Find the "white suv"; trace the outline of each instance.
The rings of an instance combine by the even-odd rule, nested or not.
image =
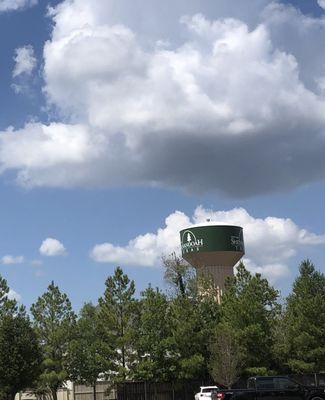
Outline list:
[[[211,398],[212,393],[218,390],[219,388],[216,386],[203,386],[205,387],[200,387],[200,393],[199,391],[196,395],[195,393],[195,400],[210,400]]]

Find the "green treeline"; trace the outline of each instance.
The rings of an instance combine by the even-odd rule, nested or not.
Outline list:
[[[113,384],[129,380],[181,383],[189,379],[206,379],[209,375],[219,384],[229,387],[240,377],[255,375],[320,372],[325,370],[325,276],[308,260],[301,263],[298,276],[287,299],[281,299],[278,291],[261,275],[248,272],[243,264],[239,265],[236,276],[227,281],[227,290],[220,305],[216,302],[215,291],[207,279],[197,278],[190,267],[174,257],[165,259],[165,278],[171,289],[166,293],[157,288],[148,287],[137,299],[135,295],[135,285],[119,267],[105,281],[105,290],[96,304],[86,303],[77,316],[68,298],[52,281],[45,293],[32,305],[29,316],[24,308],[8,298],[9,289],[5,280],[0,278],[0,399],[11,400],[17,392],[26,388],[32,388],[38,398],[56,398],[57,389],[68,379],[94,386],[98,378],[105,378]]]

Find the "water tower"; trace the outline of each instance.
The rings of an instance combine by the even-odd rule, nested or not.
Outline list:
[[[212,278],[217,290],[219,302],[221,296],[225,289],[225,281],[228,276],[233,276],[233,269],[235,265],[242,257],[245,253],[243,235],[243,230],[240,226],[226,225],[215,225],[208,221],[206,224],[199,225],[195,225],[181,231],[180,234],[182,253],[182,257],[193,266],[197,269],[197,273]]]

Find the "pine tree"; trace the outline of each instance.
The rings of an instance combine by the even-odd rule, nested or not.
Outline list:
[[[106,287],[104,294],[99,300],[99,312],[100,328],[103,333],[103,337],[108,345],[110,343],[115,350],[112,359],[114,363],[114,369],[108,373],[108,378],[112,381],[125,381],[131,374],[135,359],[135,354],[133,342],[134,338],[134,313],[136,302],[134,298],[135,288],[134,281],[130,281],[127,275],[123,273],[121,268],[117,266],[113,276],[108,277],[105,283]]]
[[[48,287],[47,291],[32,305],[31,310],[34,319],[33,321],[36,332],[38,336],[44,357],[43,364],[43,371],[40,377],[39,386],[44,389],[48,389],[52,396],[53,400],[57,400],[57,389],[62,386],[68,375],[65,365],[66,357],[68,353],[69,343],[73,338],[75,331],[76,316],[72,309],[71,304],[66,294],[62,293],[53,281]]]
[[[273,333],[273,327],[281,308],[277,302],[278,297],[278,293],[274,288],[270,286],[267,280],[262,278],[260,274],[253,275],[245,269],[245,265],[241,263],[237,269],[237,275],[229,280],[227,290],[223,297],[221,308],[221,321],[229,324],[238,334],[239,340],[242,346],[244,352],[243,357],[243,366],[247,374],[266,373],[274,368],[274,360],[272,349],[274,340]]]
[[[200,378],[205,377],[207,370],[207,363],[205,358],[206,338],[204,333],[201,316],[196,301],[190,298],[180,295],[171,301],[168,311],[168,318],[170,322],[171,331],[170,342],[170,357],[173,364],[174,376],[174,380],[179,382],[188,379]]]
[[[32,387],[34,382],[38,377],[40,373],[40,364],[42,360],[41,350],[38,344],[37,337],[31,326],[30,321],[24,313],[19,313],[15,315],[8,314],[2,317],[0,323],[0,389],[5,400],[13,400],[17,392]]]
[[[287,300],[287,309],[284,317],[286,330],[285,345],[285,358],[284,362],[288,365],[291,371],[298,373],[319,372],[325,369],[325,275],[315,269],[315,266],[308,260],[301,262],[300,269],[300,274],[296,279],[293,285],[293,289]]]
[[[198,318],[200,322],[203,345],[201,351],[204,358],[204,375],[208,375],[210,355],[210,350],[211,338],[214,337],[216,328],[220,320],[220,306],[217,300],[216,293],[216,289],[213,281],[203,276],[197,277],[197,286],[199,290],[196,290],[194,299],[196,299],[194,303],[198,314]]]
[[[18,308],[17,301],[13,299],[9,299],[9,288],[5,279],[0,276],[0,318],[1,318],[6,315],[11,315],[17,312]]]
[[[98,308],[90,303],[86,303],[80,311],[80,317],[77,322],[75,339],[70,342],[66,361],[67,371],[71,380],[91,386],[93,388],[94,400],[96,399],[96,383],[99,378],[112,369],[110,358],[111,358],[113,351],[111,347],[104,339],[99,328],[98,312]]]
[[[139,315],[136,332],[136,348],[138,356],[138,362],[135,369],[135,378],[141,380],[146,380],[159,382],[170,381],[173,369],[170,360],[170,325],[168,317],[168,301],[166,296],[157,289],[149,287],[145,291],[141,293],[141,298],[139,304]]]

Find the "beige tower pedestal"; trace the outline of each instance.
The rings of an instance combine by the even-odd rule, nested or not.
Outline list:
[[[215,286],[219,291],[220,289],[221,295],[225,290],[225,282],[227,278],[227,277],[231,277],[234,276],[234,270],[232,266],[205,266],[197,268],[197,273],[205,277],[212,279],[213,282]]]
[[[212,280],[213,283],[216,289],[216,294],[217,302],[219,303],[221,302],[221,298],[225,291],[225,282],[228,277],[234,276],[234,270],[233,266],[202,266],[196,268],[198,276],[202,276],[205,279]]]

